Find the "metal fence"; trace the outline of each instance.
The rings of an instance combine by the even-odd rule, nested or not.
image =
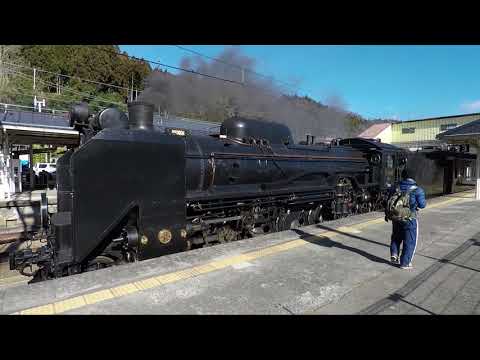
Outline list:
[[[19,109],[25,111],[29,111],[38,112],[37,108],[36,108],[32,106],[28,106],[12,104],[4,103],[0,103],[0,112],[4,113],[10,110],[14,110]],[[67,114],[68,112],[69,111],[54,109],[43,107],[42,110],[43,113],[49,113],[54,115],[58,115]]]
[[[7,109],[3,108],[3,111],[0,110],[0,121],[3,122],[32,125],[43,126],[69,127],[68,113],[57,114],[42,112],[27,111]]]
[[[26,111],[21,109],[29,109],[29,107],[0,103],[0,122],[44,126],[69,127],[69,114],[66,112],[61,113]],[[154,125],[161,130],[168,128],[175,128],[187,130],[192,134],[197,135],[203,135],[218,134],[220,130],[220,124],[212,122],[197,120],[171,115],[164,115],[154,114]]]

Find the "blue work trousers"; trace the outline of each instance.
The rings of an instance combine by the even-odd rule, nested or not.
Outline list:
[[[402,251],[400,258],[400,266],[405,266],[409,265],[412,261],[414,256],[417,244],[418,238],[418,219],[411,219],[404,222],[400,221],[392,221],[393,226],[392,233],[390,250],[391,256],[396,256],[397,258],[400,253],[400,248],[403,243]]]

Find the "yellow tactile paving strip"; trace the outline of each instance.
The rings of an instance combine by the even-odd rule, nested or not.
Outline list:
[[[204,274],[226,268],[233,265],[257,259],[289,250],[301,246],[308,244],[308,241],[298,239],[258,250],[223,259],[217,260],[201,265],[166,274],[160,275],[114,287],[63,300],[40,306],[30,308],[14,313],[14,315],[48,315],[59,314],[68,311],[104,301],[125,296],[130,294],[186,279],[192,278]],[[380,223],[384,221],[383,217],[350,226],[339,227],[336,231],[331,231],[323,232],[317,235],[324,237],[332,237],[340,234],[338,231],[343,232],[353,232],[372,225]],[[428,209],[447,205],[455,202],[462,201],[469,198],[455,198],[429,205]]]

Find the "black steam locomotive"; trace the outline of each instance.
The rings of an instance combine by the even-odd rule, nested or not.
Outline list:
[[[161,131],[153,125],[153,106],[139,102],[129,103],[129,115],[110,107],[93,116],[84,104],[76,105],[71,113],[71,125],[81,132],[81,146],[67,152],[57,161],[58,212],[49,217],[45,196],[42,201],[42,235],[48,242],[35,251],[28,249],[11,253],[10,268],[27,275],[26,269],[36,265],[34,281],[69,275],[115,264],[147,259],[203,246],[233,241],[264,233],[274,232],[382,208],[386,188],[398,178],[401,170],[406,164],[406,152],[396,147],[375,141],[354,138],[335,141],[329,144],[294,145],[290,129],[280,124],[236,117],[226,120],[221,126],[220,134],[196,136],[179,129],[165,129]]]

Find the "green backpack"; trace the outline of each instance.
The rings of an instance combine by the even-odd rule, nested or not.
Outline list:
[[[410,196],[411,192],[417,189],[417,186],[413,186],[409,188],[406,192],[402,192],[398,186],[396,187],[395,193],[390,196],[387,202],[386,211],[385,211],[387,219],[394,221],[405,221],[414,217],[414,213],[410,209]]]

